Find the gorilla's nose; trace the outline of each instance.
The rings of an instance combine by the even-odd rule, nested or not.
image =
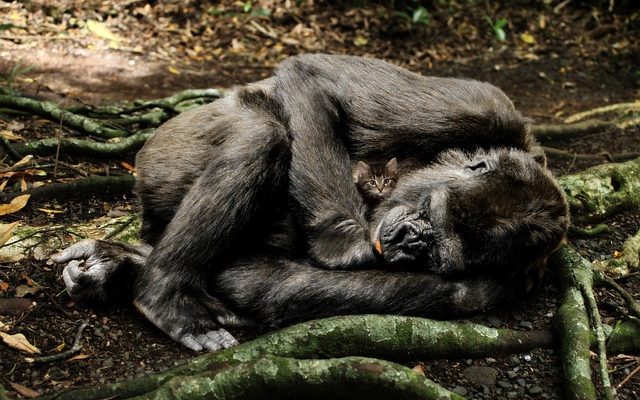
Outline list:
[[[410,263],[415,261],[427,250],[434,245],[431,225],[416,213],[412,213],[407,207],[398,206],[389,211],[377,228],[373,240],[373,245],[374,249],[378,254],[382,255],[387,262],[392,263]]]

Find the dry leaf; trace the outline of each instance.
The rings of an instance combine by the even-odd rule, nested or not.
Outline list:
[[[66,346],[66,345],[63,341],[62,343],[57,346],[56,345],[55,351],[58,352],[63,351]]]
[[[48,214],[60,214],[66,212],[63,210],[57,210],[45,208],[37,208],[37,210],[44,212]]]
[[[86,26],[89,31],[100,38],[114,42],[120,41],[120,38],[111,32],[105,24],[98,21],[92,20],[86,20]]]
[[[18,224],[19,222],[17,221],[9,224],[0,224],[0,246],[3,246],[12,236],[13,232],[15,228]]]
[[[89,355],[85,354],[79,354],[75,356],[68,359],[67,361],[73,361],[82,360],[90,357]]]
[[[35,294],[39,291],[40,287],[38,284],[32,286],[28,285],[20,285],[16,287],[16,297],[21,298],[29,294],[31,295]]]
[[[15,198],[8,204],[0,204],[0,216],[8,214],[14,213],[22,209],[27,203],[31,195],[22,195]]]
[[[180,72],[176,67],[172,66],[168,66],[168,71],[173,74],[176,75],[180,75]]]
[[[30,398],[34,398],[40,396],[38,392],[19,384],[11,382],[9,382],[12,387],[16,392],[22,396]]]
[[[354,39],[353,44],[359,47],[360,47],[364,46],[368,44],[368,39],[362,36],[358,36]]]
[[[6,291],[9,287],[9,283],[0,280],[0,291]]]
[[[525,32],[520,35],[520,39],[525,43],[527,44],[531,44],[531,45],[536,43],[536,41],[535,37],[531,34],[527,32]]]
[[[425,376],[425,373],[423,367],[419,364],[418,364],[412,368],[412,370],[423,376]]]
[[[20,179],[21,192],[23,192],[27,190],[27,184],[25,179],[23,175]]]
[[[36,347],[29,343],[25,336],[19,333],[12,335],[0,332],[0,336],[5,344],[10,347],[17,350],[27,354],[40,354],[40,350]]]
[[[0,136],[10,141],[25,141],[26,139],[21,136],[16,134],[11,131],[7,130],[4,130],[0,131]]]
[[[124,168],[131,172],[135,172],[135,167],[126,162],[122,161],[121,163],[120,161],[120,165]]]
[[[33,155],[26,155],[20,160],[14,164],[13,164],[11,168],[17,168],[23,166],[27,164],[33,159]]]

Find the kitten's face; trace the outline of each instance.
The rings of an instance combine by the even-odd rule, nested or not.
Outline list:
[[[370,200],[383,200],[388,198],[396,187],[398,175],[397,170],[397,159],[393,158],[383,166],[371,166],[364,162],[360,161],[358,162],[354,179],[358,189],[365,199]]]

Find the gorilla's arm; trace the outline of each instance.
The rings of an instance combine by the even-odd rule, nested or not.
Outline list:
[[[340,137],[340,130],[344,128],[344,122],[338,106],[320,90],[308,85],[306,81],[296,76],[289,76],[278,81],[274,93],[277,99],[282,103],[287,114],[288,125],[293,137],[290,173],[290,194],[294,201],[298,219],[307,235],[308,253],[315,264],[327,268],[355,268],[374,265],[376,261],[369,237],[369,226],[365,217],[366,209],[362,198],[357,192],[352,179],[349,155]]]

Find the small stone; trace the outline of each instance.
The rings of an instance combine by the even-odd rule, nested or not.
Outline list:
[[[520,320],[519,325],[527,329],[532,329],[533,327],[533,326],[532,322],[528,321],[521,321]]]
[[[501,324],[501,320],[495,316],[490,316],[486,318],[488,319],[487,320],[490,325],[494,327],[499,327]]]
[[[523,357],[524,361],[529,362],[533,361],[532,360],[532,357],[531,356],[527,354],[528,355],[526,355]]]
[[[465,396],[468,394],[468,390],[465,387],[461,386],[455,386],[452,391],[457,394],[464,397]]]
[[[514,356],[509,359],[509,366],[515,366],[520,365],[521,362],[520,361],[518,357]]]
[[[498,374],[497,370],[493,368],[484,366],[472,366],[467,368],[463,372],[465,378],[470,382],[474,384],[481,385],[494,385]]]
[[[465,361],[467,365],[471,365],[473,364],[473,360],[472,359],[469,359],[465,360]]]
[[[508,392],[507,393],[507,398],[509,398],[513,399],[518,398],[518,392],[512,391]]]
[[[518,378],[516,381],[519,386],[523,387],[527,384],[526,383],[525,379],[521,378]]]
[[[488,386],[486,385],[481,385],[482,393],[486,395],[488,395],[490,392],[490,390]]]
[[[498,386],[503,388],[505,389],[509,389],[513,388],[513,385],[505,381],[498,381],[497,384]]]
[[[507,371],[507,374],[508,378],[512,379],[516,378],[517,374],[517,372],[515,371]]]
[[[542,388],[538,386],[534,386],[530,388],[528,390],[530,394],[538,394],[542,393]]]

